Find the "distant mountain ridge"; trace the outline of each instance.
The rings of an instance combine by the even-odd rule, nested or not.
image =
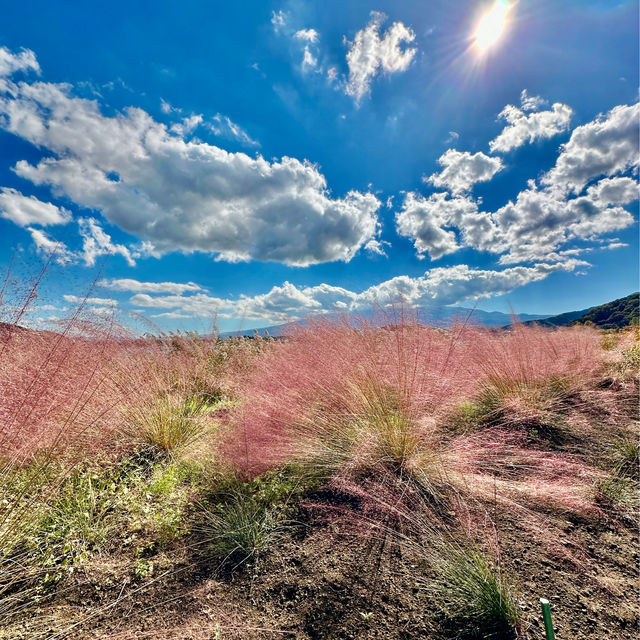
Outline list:
[[[570,326],[589,322],[601,329],[619,329],[631,325],[634,320],[638,323],[640,303],[640,292],[635,292],[625,297],[617,299],[607,303],[578,311],[568,312],[538,320],[529,320],[523,324],[530,324],[535,323],[544,326]]]
[[[491,312],[476,309],[457,307],[434,306],[427,308],[421,308],[416,310],[418,321],[424,324],[436,327],[447,327],[457,321],[467,323],[484,325],[490,327],[500,327],[511,323],[512,315],[497,311]],[[266,331],[272,337],[282,336],[288,329],[301,323],[295,322],[286,323],[253,329],[240,330],[220,333],[220,337],[231,337],[252,336],[256,332],[263,337]],[[522,321],[540,321],[547,317],[546,315],[526,314],[521,314],[517,317]]]

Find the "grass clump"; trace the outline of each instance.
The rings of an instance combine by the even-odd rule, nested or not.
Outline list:
[[[128,413],[125,434],[133,440],[149,447],[165,456],[171,456],[190,446],[212,429],[212,422],[209,414],[219,406],[223,400],[206,394],[193,394],[185,397],[179,394],[169,394],[132,408]]]
[[[270,549],[283,535],[287,527],[287,523],[281,510],[265,504],[243,491],[237,490],[228,495],[226,502],[219,504],[213,509],[204,509],[204,528],[208,550],[224,564],[230,564],[236,567],[247,562],[254,561],[262,553]]]
[[[221,564],[235,568],[243,564],[257,561],[260,555],[271,549],[293,525],[290,515],[299,499],[317,487],[319,479],[304,475],[299,467],[289,466],[282,469],[271,471],[244,483],[232,479],[225,485],[220,486],[217,493],[201,504],[202,516],[201,532],[204,538],[207,551],[219,560]]]
[[[568,380],[561,377],[554,378],[530,381],[512,381],[496,380],[486,385],[484,390],[475,401],[463,403],[449,420],[448,430],[458,434],[490,427],[503,427],[527,431],[532,438],[538,436],[552,440],[561,439],[568,428],[566,414],[572,395],[572,389]]]
[[[499,571],[483,552],[472,549],[466,549],[457,545],[448,545],[437,548],[435,564],[438,576],[430,587],[438,597],[439,607],[447,619],[446,624],[455,638],[467,640],[504,640],[516,637],[520,623],[521,615],[510,590],[505,583]]]
[[[633,510],[638,504],[638,494],[640,487],[640,446],[638,442],[628,437],[621,437],[610,444],[608,460],[609,473],[603,478],[598,479],[595,484],[596,498],[599,502],[627,509]]]

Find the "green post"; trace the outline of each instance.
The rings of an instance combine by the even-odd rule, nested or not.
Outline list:
[[[552,621],[550,608],[550,604],[548,600],[544,598],[540,598],[540,604],[541,602],[543,616],[546,635],[546,640],[556,640]]]

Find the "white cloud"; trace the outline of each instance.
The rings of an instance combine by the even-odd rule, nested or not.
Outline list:
[[[125,245],[114,244],[111,240],[111,236],[106,233],[94,218],[81,218],[78,222],[80,235],[83,239],[83,244],[82,255],[86,264],[91,267],[95,264],[96,258],[102,255],[121,255],[127,262],[129,266],[135,266],[135,262],[129,249]]]
[[[174,107],[168,102],[163,99],[161,99],[161,111],[166,114],[169,114],[173,112],[181,112],[181,109]]]
[[[391,246],[391,243],[384,241],[380,241],[375,239],[371,239],[366,243],[364,248],[371,253],[374,254],[386,257],[387,256],[384,245]]]
[[[303,72],[306,72],[314,70],[318,67],[318,61],[316,57],[310,52],[309,46],[305,46],[303,54],[303,58],[301,67]]]
[[[415,39],[415,34],[413,30],[400,22],[394,22],[381,38],[380,29],[386,17],[383,13],[374,11],[371,15],[371,19],[365,28],[357,32],[346,57],[349,70],[348,81],[345,88],[347,94],[353,96],[357,104],[369,92],[372,79],[380,72],[393,73],[404,71],[408,68],[415,56],[417,49],[411,47],[401,48],[401,43],[412,43]]]
[[[418,254],[421,258],[426,252],[434,260],[458,250],[459,246],[455,231],[443,227],[452,225],[450,209],[460,207],[475,212],[477,208],[474,203],[463,198],[447,199],[447,194],[441,193],[432,194],[428,199],[414,193],[408,193],[405,198],[402,209],[396,216],[396,228],[399,235],[411,238]]]
[[[500,255],[499,262],[503,264],[543,261],[562,261],[587,249],[571,250],[562,248],[573,240],[594,241],[606,234],[626,228],[634,223],[634,217],[622,206],[638,199],[638,186],[635,180],[628,177],[605,178],[588,188],[584,195],[568,199],[556,190],[542,189],[533,181],[512,200],[492,213],[479,210],[479,202],[467,196],[451,196],[445,193],[435,193],[426,198],[413,192],[407,193],[401,210],[396,213],[397,234],[411,239],[419,256],[426,254],[433,260],[467,247]]]
[[[62,295],[65,301],[72,304],[85,304],[93,306],[104,306],[113,307],[118,305],[117,300],[109,298],[94,297],[90,297],[84,298],[69,294]]]
[[[271,17],[271,23],[273,26],[274,30],[278,31],[280,28],[284,27],[287,21],[287,17],[285,13],[281,10],[277,11],[273,11]]]
[[[351,191],[342,197],[332,197],[323,175],[313,163],[287,157],[271,161],[241,153],[230,153],[219,147],[174,135],[142,109],[129,108],[112,116],[104,116],[97,101],[74,98],[68,85],[19,82],[0,92],[0,127],[50,153],[36,165],[20,160],[13,170],[21,177],[39,185],[49,185],[56,195],[67,197],[80,206],[100,211],[110,223],[153,244],[156,253],[176,250],[212,252],[222,260],[244,260],[275,261],[299,266],[339,260],[348,261],[378,232],[377,211],[381,203],[373,194]]]
[[[452,150],[447,151],[440,160],[445,169],[427,179],[434,185],[448,187],[453,194],[435,193],[426,198],[413,192],[406,194],[402,209],[396,213],[397,234],[407,237],[413,242],[419,257],[428,254],[433,259],[452,253],[463,246],[500,255],[499,264],[515,264],[523,262],[560,262],[592,250],[589,246],[571,247],[571,242],[594,243],[609,241],[602,237],[635,224],[634,217],[624,206],[636,201],[639,195],[637,179],[620,174],[638,171],[637,136],[638,105],[613,108],[609,113],[575,129],[568,143],[563,146],[554,167],[537,180],[529,180],[528,185],[515,198],[493,212],[481,211],[481,202],[464,193],[479,179],[489,179],[501,165],[492,163],[496,158]],[[524,117],[540,116],[548,112],[537,112]]]
[[[502,159],[488,156],[481,152],[473,154],[467,151],[461,152],[454,149],[449,149],[438,159],[438,163],[443,166],[443,170],[428,177],[427,181],[437,187],[445,187],[455,194],[470,190],[475,183],[489,180],[499,171],[503,168]]]
[[[299,40],[308,41],[306,42],[316,43],[318,39],[319,34],[316,30],[311,28],[312,29],[302,29],[295,32],[294,37]]]
[[[77,222],[79,234],[82,239],[82,249],[77,251],[70,250],[66,244],[51,237],[41,230],[33,227],[26,227],[38,251],[48,256],[53,254],[53,258],[58,264],[65,265],[83,260],[87,266],[95,266],[96,259],[103,255],[121,255],[127,262],[129,266],[135,266],[134,255],[140,255],[140,252],[134,253],[126,246],[113,243],[110,235],[106,233],[98,222],[93,218],[79,218]]]
[[[266,323],[292,321],[311,315],[340,311],[349,312],[365,312],[378,307],[401,302],[413,306],[425,306],[433,303],[447,305],[504,294],[529,283],[542,280],[555,272],[572,271],[586,263],[574,259],[554,264],[541,263],[530,267],[518,266],[504,269],[500,271],[476,269],[464,265],[430,270],[420,277],[399,276],[358,293],[343,288],[325,284],[308,287],[299,287],[287,282],[272,288],[269,292],[251,297],[245,296],[235,300],[213,297],[206,294],[157,296],[140,293],[131,297],[130,303],[139,307],[167,310],[153,317],[219,317],[261,321]]]
[[[565,192],[580,193],[587,184],[594,179],[603,176],[611,176],[638,167],[638,125],[640,114],[639,103],[631,105],[620,105],[592,121],[573,130],[570,139],[563,147],[554,167],[543,179],[544,184]]]
[[[15,189],[9,188],[0,188],[0,217],[10,220],[16,224],[23,227],[34,224],[43,226],[65,224],[71,220],[71,213],[67,210],[47,202],[43,202],[33,196],[26,196]]]
[[[630,178],[616,178],[609,184],[597,184],[587,190],[585,195],[577,198],[566,199],[556,191],[539,188],[534,184],[518,194],[515,202],[510,202],[492,214],[502,241],[501,249],[508,251],[499,259],[502,264],[541,259],[544,255],[551,260],[554,252],[573,239],[592,240],[601,235],[625,228],[633,224],[633,216],[620,205],[629,203],[634,196]],[[619,179],[622,183],[614,185]],[[635,187],[635,199],[638,192]]]
[[[531,143],[538,139],[548,139],[564,131],[568,130],[573,111],[569,106],[561,103],[554,103],[551,110],[534,112],[527,114],[520,109],[512,105],[507,105],[500,114],[499,118],[504,119],[508,124],[494,140],[490,141],[489,146],[491,151],[504,153],[521,146],[528,142]]]
[[[454,143],[458,141],[460,136],[456,131],[449,131],[449,134],[446,140],[445,139],[445,144],[449,144]]]
[[[201,291],[202,287],[195,283],[191,282],[185,283],[163,282],[142,282],[134,279],[124,278],[122,279],[103,279],[98,282],[98,286],[118,291],[160,293],[170,293],[178,295],[188,292]]]
[[[7,76],[19,71],[33,71],[37,74],[40,74],[40,67],[35,56],[34,52],[28,49],[23,49],[18,53],[12,53],[7,47],[0,47],[0,78]]]
[[[253,147],[259,147],[260,143],[252,138],[241,126],[235,123],[227,116],[218,113],[213,117],[212,121],[205,125],[217,136],[224,138],[235,140],[246,146]]]
[[[521,102],[521,106],[522,110],[527,111],[536,111],[547,104],[548,104],[548,101],[539,96],[529,96],[527,89],[523,89],[520,96]]]
[[[203,122],[203,116],[200,114],[196,114],[183,118],[180,122],[172,124],[169,128],[171,132],[183,137],[191,135]]]
[[[27,228],[38,251],[48,257],[51,256],[54,261],[61,265],[65,265],[75,261],[77,255],[68,249],[66,245],[49,237],[44,231],[31,227]]]

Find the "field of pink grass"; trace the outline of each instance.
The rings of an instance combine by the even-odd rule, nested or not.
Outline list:
[[[205,477],[247,482],[272,471],[291,470],[360,505],[360,514],[348,513],[351,507],[316,505],[310,511],[353,522],[354,531],[372,531],[373,517],[395,522],[398,532],[421,528],[423,536],[460,536],[499,558],[500,550],[497,520],[508,515],[511,528],[542,542],[546,554],[596,574],[586,552],[562,530],[562,517],[602,523],[612,517],[612,506],[598,489],[609,481],[608,471],[597,461],[610,444],[634,436],[617,398],[633,396],[638,374],[625,364],[638,341],[632,330],[616,335],[613,348],[594,327],[575,327],[555,330],[517,324],[508,330],[493,330],[461,324],[442,330],[422,325],[408,314],[387,322],[352,319],[313,319],[292,328],[284,339],[226,339],[182,334],[134,337],[114,321],[92,317],[80,308],[54,332],[20,328],[17,323],[5,325],[0,333],[0,453],[2,478],[27,466],[37,473],[56,465],[58,484],[75,467],[103,465],[106,470],[134,451],[149,450],[154,461],[208,461],[216,470]],[[175,450],[148,435],[165,419],[169,430],[196,426]],[[32,499],[55,503],[57,493],[44,491]],[[5,504],[0,509],[10,520],[12,504]],[[16,522],[27,510],[23,504],[17,511]]]

